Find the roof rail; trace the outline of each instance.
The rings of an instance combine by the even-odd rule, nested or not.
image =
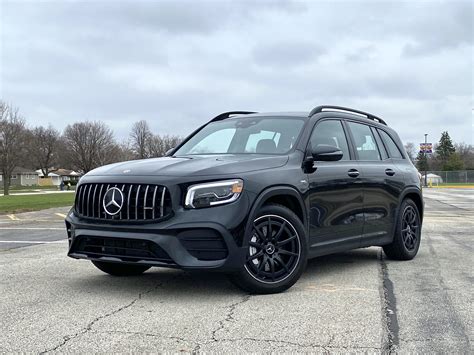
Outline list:
[[[321,105],[323,106],[318,106],[312,109],[308,116],[309,117],[311,117],[316,114],[325,111],[347,112],[348,113],[355,114],[366,117],[367,118],[373,120],[382,124],[387,125],[387,123],[382,119],[376,116],[369,113],[349,108],[337,106],[329,105]]]
[[[223,120],[228,118],[232,116],[233,115],[243,115],[256,113],[257,112],[247,111],[228,111],[230,112],[225,112],[220,114],[212,119],[210,122],[213,122]]]

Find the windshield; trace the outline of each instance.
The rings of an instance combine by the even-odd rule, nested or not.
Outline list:
[[[207,125],[196,134],[179,149],[174,154],[175,156],[190,155],[217,154],[286,154],[292,149],[300,133],[305,121],[301,118],[251,117],[238,117],[221,121],[213,122]]]

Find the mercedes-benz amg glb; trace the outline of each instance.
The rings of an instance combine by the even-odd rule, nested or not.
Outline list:
[[[420,243],[423,208],[422,193],[417,171],[408,158],[397,134],[380,118],[365,112],[334,106],[318,106],[308,113],[260,113],[239,111],[220,114],[194,132],[162,158],[129,161],[100,167],[86,174],[77,186],[75,203],[66,219],[70,257],[89,260],[102,271],[115,276],[137,275],[154,266],[179,268],[191,270],[215,270],[227,273],[236,284],[248,291],[258,293],[280,292],[292,286],[302,274],[309,258],[361,247],[381,246],[388,257],[401,260],[412,259],[417,253]]]

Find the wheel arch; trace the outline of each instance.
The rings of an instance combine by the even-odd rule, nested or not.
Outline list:
[[[407,198],[409,198],[414,201],[417,207],[420,214],[420,218],[422,222],[423,221],[424,209],[424,204],[423,200],[422,193],[418,188],[407,188],[407,189],[403,191],[402,195],[400,196],[399,205],[397,216],[397,218],[400,211],[400,206],[403,200]]]
[[[249,214],[245,229],[245,236],[249,235],[252,228],[253,221],[260,208],[266,205],[274,203],[286,207],[295,213],[301,221],[306,232],[308,230],[307,226],[308,226],[306,209],[301,195],[294,187],[282,185],[284,186],[273,186],[264,190],[259,194],[254,203]],[[244,237],[244,246],[247,242]]]
[[[400,195],[397,209],[395,222],[392,229],[392,240],[395,235],[397,226],[397,222],[401,211],[401,205],[403,201],[407,198],[413,199],[419,210],[421,223],[423,220],[424,204],[421,190],[415,187],[409,187],[404,190]]]

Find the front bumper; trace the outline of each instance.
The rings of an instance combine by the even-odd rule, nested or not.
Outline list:
[[[68,256],[73,258],[121,263],[180,268],[185,269],[200,269],[224,271],[236,271],[244,264],[247,251],[242,245],[241,240],[250,205],[248,196],[244,194],[236,202],[223,206],[192,210],[180,209],[175,211],[172,218],[158,223],[115,223],[109,220],[97,221],[79,217],[72,209],[65,220],[68,233],[69,247]]]

